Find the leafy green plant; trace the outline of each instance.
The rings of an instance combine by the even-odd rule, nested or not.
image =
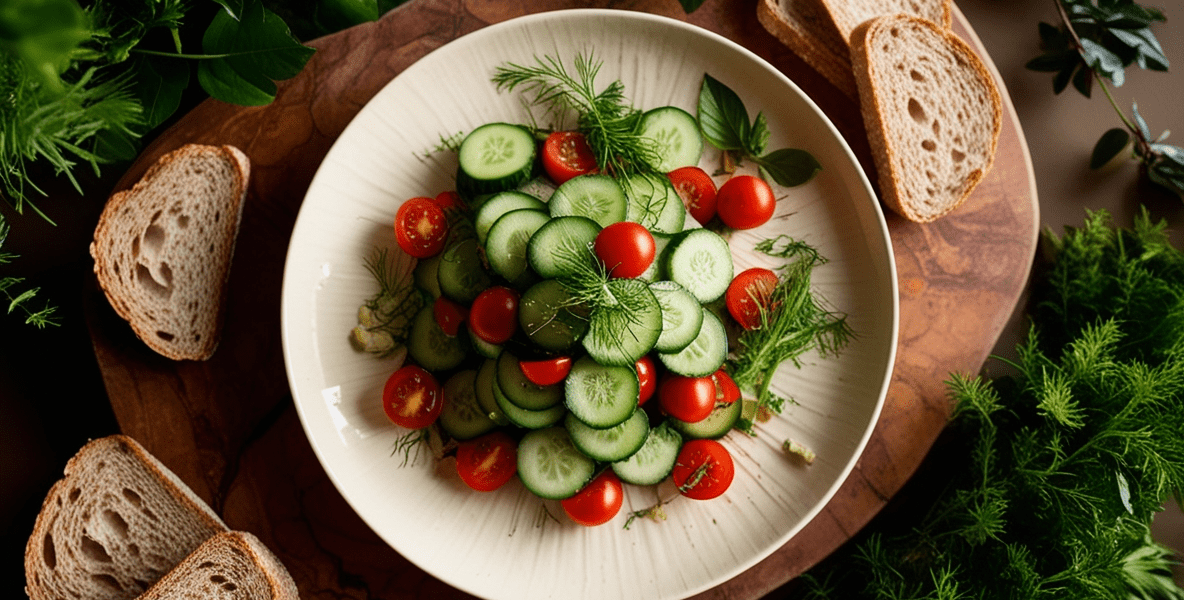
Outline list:
[[[940,490],[907,519],[880,521],[864,536],[806,575],[807,598],[1095,598],[1184,599],[1171,577],[1172,552],[1150,540],[1149,523],[1164,502],[1184,489],[1184,329],[1184,254],[1170,245],[1163,223],[1152,223],[1145,211],[1131,229],[1115,229],[1105,212],[1089,213],[1082,228],[1043,237],[1053,261],[1033,283],[1030,336],[1019,346],[1015,374],[993,380],[954,375],[949,384],[957,405],[941,453],[943,466],[920,483]]]
[[[59,324],[55,315],[56,309],[48,305],[40,309],[30,309],[30,305],[40,288],[31,288],[22,292],[17,289],[24,283],[24,279],[16,277],[0,277],[0,292],[7,301],[7,313],[11,314],[18,311],[24,315],[26,324],[30,324],[40,328]],[[4,217],[0,214],[0,248],[2,248],[9,231],[9,227]],[[9,263],[16,255],[0,252],[0,265]]]
[[[1108,129],[1095,145],[1090,162],[1091,168],[1098,168],[1107,163],[1130,145],[1134,157],[1140,161],[1141,169],[1151,181],[1184,198],[1184,149],[1163,143],[1169,133],[1153,136],[1135,103],[1129,116],[1118,106],[1105,80],[1118,87],[1125,83],[1125,69],[1134,64],[1146,70],[1168,71],[1169,62],[1150,26],[1166,20],[1159,10],[1142,6],[1130,0],[1055,0],[1061,19],[1060,25],[1038,24],[1043,54],[1026,63],[1028,69],[1054,73],[1053,88],[1057,95],[1071,84],[1084,96],[1089,97],[1096,81],[1123,123],[1123,127]]]

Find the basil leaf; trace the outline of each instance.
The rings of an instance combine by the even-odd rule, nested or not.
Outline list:
[[[767,121],[762,111],[757,116],[752,125],[750,132],[749,137],[745,142],[745,150],[748,155],[753,156],[759,156],[764,153],[766,147],[771,134],[767,126]]]
[[[747,113],[742,101],[735,92],[709,75],[705,74],[701,88],[698,105],[698,122],[705,139],[714,146],[722,150],[744,150],[751,131]]]
[[[785,187],[793,187],[806,183],[821,169],[821,165],[813,155],[806,151],[799,149],[788,148],[776,150],[766,155],[753,159],[778,184]]]
[[[1130,138],[1129,132],[1125,129],[1121,128],[1112,128],[1104,133],[1102,137],[1097,142],[1092,152],[1089,165],[1091,169],[1097,169],[1106,164],[1125,148]]]
[[[134,58],[130,68],[135,74],[130,91],[136,97],[143,109],[144,131],[148,131],[167,120],[179,107],[185,90],[190,83],[190,67],[185,61],[163,57],[141,55]]]
[[[250,106],[269,104],[274,98],[277,89],[273,81],[288,79],[298,74],[315,50],[304,46],[292,36],[284,21],[263,6],[259,0],[247,0],[240,20],[235,20],[229,10],[218,11],[203,37],[203,53],[220,57],[201,61],[198,71],[198,79],[203,88],[213,97],[228,103]]]

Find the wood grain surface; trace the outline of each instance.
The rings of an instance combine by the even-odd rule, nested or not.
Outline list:
[[[266,107],[238,107],[211,100],[202,103],[148,146],[114,189],[128,188],[160,155],[185,143],[234,144],[251,156],[253,173],[232,272],[228,312],[220,347],[209,362],[173,362],[155,354],[137,340],[94,285],[87,294],[87,318],[100,368],[120,428],[155,454],[219,512],[231,528],[252,531],[274,550],[291,572],[304,598],[459,598],[468,596],[420,570],[383,543],[345,503],[318,463],[296,416],[283,362],[280,329],[281,281],[289,238],[306,189],[324,155],[350,120],[381,87],[429,51],[483,26],[525,14],[588,5],[561,0],[527,0],[519,4],[490,0],[413,0],[379,20],[312,42],[318,50],[299,77],[281,83],[277,99]],[[880,421],[857,467],[822,513],[783,547],[746,572],[698,597],[744,599],[761,597],[817,563],[863,527],[913,474],[947,421],[950,406],[944,382],[952,372],[977,373],[1021,298],[1035,250],[1038,219],[1035,188],[1025,143],[1009,99],[995,167],[962,208],[935,223],[922,226],[888,214],[900,286],[900,333],[895,370]],[[688,16],[674,0],[621,0],[591,3],[598,7],[652,12],[694,23],[746,46],[790,77],[830,115],[875,181],[858,106],[777,41],[758,23],[755,1],[710,1]],[[982,53],[982,46],[957,10],[954,29]]]

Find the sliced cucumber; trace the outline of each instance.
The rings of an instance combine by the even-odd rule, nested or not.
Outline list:
[[[540,429],[552,426],[560,422],[564,417],[567,411],[563,404],[559,404],[547,409],[539,411],[524,409],[516,405],[508,399],[497,383],[495,378],[492,389],[494,398],[499,409],[509,422],[519,427],[530,429]]]
[[[673,234],[683,231],[687,212],[684,204],[668,178],[661,174],[646,173],[627,176],[621,180],[621,186],[627,196],[628,202],[626,213],[626,220],[639,223],[652,231]]]
[[[576,448],[567,431],[562,427],[553,427],[527,433],[520,441],[517,454],[517,465],[518,475],[526,488],[542,498],[560,500],[574,495],[592,478],[596,467],[594,460],[583,454]]]
[[[560,384],[541,386],[533,383],[527,379],[521,368],[519,359],[508,352],[503,352],[498,360],[496,381],[499,389],[503,392],[508,400],[520,408],[528,410],[543,411],[561,403],[564,398],[564,386]]]
[[[474,382],[476,398],[481,409],[490,419],[498,425],[506,425],[511,424],[498,405],[493,390],[496,379],[496,360],[488,359],[483,361],[477,372]]]
[[[672,353],[658,353],[659,359],[668,370],[687,377],[704,377],[713,373],[722,366],[726,358],[728,341],[726,330],[721,320],[712,312],[705,308],[699,308],[703,316],[701,328],[695,338],[682,350]]]
[[[546,212],[528,209],[519,209],[505,213],[491,226],[487,235],[485,247],[486,251],[485,256],[493,271],[515,286],[522,286],[535,276],[529,269],[527,257],[527,246],[530,239],[536,231],[549,221],[550,217]]]
[[[431,304],[418,311],[413,320],[407,342],[408,354],[412,361],[429,371],[437,372],[450,370],[459,365],[466,358],[466,349],[460,337],[446,335],[435,319]]]
[[[689,230],[676,237],[671,243],[663,257],[667,273],[670,278],[692,293],[703,304],[707,304],[723,296],[733,277],[733,262],[728,242],[718,234],[708,229],[699,228]]]
[[[675,235],[650,231],[655,244],[655,257],[648,268],[638,279],[649,282],[669,279],[668,275],[665,270],[665,263],[663,259],[664,254]]]
[[[444,403],[439,418],[439,422],[444,431],[456,439],[463,440],[474,438],[495,428],[496,424],[481,407],[477,400],[475,383],[477,370],[468,369],[456,373],[443,384]]]
[[[598,461],[611,462],[625,459],[637,451],[644,443],[648,435],[649,421],[647,413],[643,410],[635,410],[629,419],[618,425],[607,429],[598,429],[589,427],[569,412],[564,423],[575,445],[581,452]]]
[[[593,174],[574,177],[560,185],[550,199],[548,204],[551,216],[581,216],[591,219],[603,227],[626,219],[627,207],[627,198],[619,183],[612,177],[600,174]]]
[[[520,191],[508,190],[494,195],[485,200],[476,211],[474,215],[474,225],[477,241],[481,244],[485,244],[489,229],[501,216],[513,210],[524,209],[532,209],[540,211],[547,211],[547,205],[537,198]]]
[[[640,125],[642,136],[652,140],[656,148],[659,160],[656,164],[651,165],[656,172],[667,173],[681,167],[698,165],[703,149],[703,140],[695,117],[679,107],[667,106],[649,110],[643,115]]]
[[[699,334],[703,319],[704,308],[693,295],[680,285],[672,281],[662,280],[650,284],[649,288],[654,294],[662,309],[662,330],[654,348],[663,353],[677,352],[687,347]]]
[[[633,366],[611,366],[600,364],[587,355],[575,361],[565,381],[565,404],[570,412],[586,425],[595,429],[604,429],[616,426],[627,420],[636,409],[640,390],[638,376]]]
[[[547,279],[567,277],[581,271],[596,268],[597,262],[592,246],[602,227],[590,218],[578,216],[562,216],[553,218],[538,229],[530,239],[527,249],[528,261],[531,267],[540,277]]]
[[[518,316],[520,328],[532,342],[546,350],[558,352],[568,350],[582,339],[589,327],[588,311],[559,280],[545,279],[525,290],[520,299]]]
[[[692,439],[718,439],[727,434],[735,425],[741,415],[743,402],[738,400],[728,404],[717,405],[704,420],[692,423],[685,422],[674,418],[669,418],[667,422],[685,438]]]
[[[664,422],[650,429],[646,441],[638,451],[624,460],[612,463],[611,468],[623,482],[637,485],[655,485],[661,482],[671,473],[682,445],[682,436]]]
[[[463,304],[471,303],[481,292],[492,285],[492,278],[483,265],[478,244],[474,238],[466,238],[453,243],[442,253],[437,269],[437,281],[439,290],[443,296]]]
[[[544,202],[548,202],[556,189],[556,185],[546,176],[537,176],[517,187],[517,190],[538,198]]]
[[[495,359],[499,357],[503,351],[503,346],[498,344],[494,344],[482,339],[471,331],[473,330],[468,327],[466,322],[465,329],[472,347],[482,357],[490,359]]]
[[[439,264],[442,258],[442,253],[427,258],[418,260],[413,273],[414,279],[416,286],[428,293],[432,300],[442,295],[439,284],[438,275]]]
[[[491,123],[476,128],[465,137],[458,150],[457,189],[463,195],[470,198],[483,194],[495,193],[515,188],[530,179],[537,154],[537,144],[531,132],[521,126],[505,123]]]
[[[605,302],[591,314],[588,331],[582,339],[582,345],[592,358],[604,365],[631,366],[639,359],[652,350],[662,330],[662,313],[660,305],[645,282],[635,279],[610,279],[606,285]]]

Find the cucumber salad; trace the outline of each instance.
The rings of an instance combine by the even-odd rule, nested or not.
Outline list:
[[[778,199],[768,179],[785,188],[807,181],[820,167],[805,150],[764,151],[769,135],[761,114],[751,123],[736,93],[705,74],[695,115],[672,105],[642,111],[627,104],[619,80],[598,91],[594,83],[599,65],[589,56],[577,56],[573,74],[557,58],[543,57],[532,65],[503,64],[492,78],[499,90],[521,92],[560,126],[493,121],[454,139],[458,166],[455,189],[405,200],[393,219],[399,253],[414,260],[414,270],[393,284],[385,250],[370,266],[384,290],[362,307],[353,337],[361,349],[382,354],[406,350],[406,359],[384,384],[384,413],[416,443],[436,433],[444,455],[455,456],[457,475],[475,491],[494,491],[515,477],[540,498],[559,501],[567,516],[585,526],[611,521],[623,506],[623,485],[653,486],[670,480],[682,496],[706,501],[727,491],[736,470],[721,439],[735,428],[751,436],[755,422],[779,412],[783,401],[768,389],[775,369],[809,350],[837,353],[851,335],[843,315],[828,311],[810,288],[810,270],[824,260],[810,246],[782,235],[758,244],[757,251],[786,260],[780,269],[753,268],[735,272],[729,232],[762,226],[773,216]],[[699,167],[707,150],[720,157],[720,171],[710,174]],[[785,447],[809,453],[787,440]]]

